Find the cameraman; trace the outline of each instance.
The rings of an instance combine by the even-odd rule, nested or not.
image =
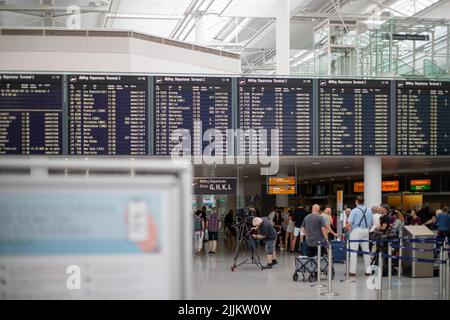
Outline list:
[[[265,218],[255,217],[252,221],[253,226],[252,230],[259,230],[259,234],[253,236],[253,238],[258,240],[265,239],[265,249],[267,256],[267,265],[262,268],[266,269],[270,269],[277,264],[275,248],[275,245],[277,237],[277,233],[273,225],[268,218],[264,217]]]

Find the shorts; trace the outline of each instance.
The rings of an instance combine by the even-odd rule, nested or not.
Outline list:
[[[265,246],[265,250],[267,255],[272,255],[275,250],[276,239],[266,239]]]
[[[209,241],[218,240],[218,234],[217,230],[216,232],[209,231],[208,233],[208,237]]]
[[[444,238],[444,241],[446,237],[448,239],[450,236],[450,232],[446,231],[438,231],[437,233],[437,237],[440,238]]]
[[[318,249],[317,246],[312,246],[314,247],[308,246],[307,247],[307,251],[306,253],[308,257],[316,257],[318,253]],[[323,256],[327,254],[327,249],[322,247],[321,250],[321,256]]]
[[[301,229],[302,228],[295,227],[294,230],[294,236],[296,237],[300,235],[300,236],[304,236],[304,234]]]

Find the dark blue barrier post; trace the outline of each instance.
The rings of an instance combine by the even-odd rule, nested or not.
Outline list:
[[[398,281],[400,281],[402,270],[402,261],[403,247],[403,240],[404,239],[400,238],[399,245],[399,255],[398,264],[397,275]]]
[[[382,285],[383,267],[383,255],[381,247],[380,250],[378,257],[378,300],[382,300],[383,299],[382,294],[382,289],[383,285]]]
[[[389,290],[392,289],[392,251],[391,242],[388,242],[388,288]]]
[[[445,257],[447,260],[447,262],[445,264],[445,295],[448,301],[449,299],[450,301],[450,261],[449,257],[450,245],[447,241],[447,249],[445,252]]]
[[[352,283],[356,282],[354,280],[350,280],[349,276],[349,272],[350,256],[350,240],[348,239],[346,239],[346,280],[341,280],[341,282],[348,283]]]
[[[442,243],[442,246],[440,248],[439,258],[441,263],[440,262],[439,269],[439,298],[440,300],[444,300],[444,293],[445,269],[445,265],[446,264],[442,263],[444,259],[444,246]]]
[[[332,290],[332,280],[333,274],[332,276],[333,265],[332,248],[331,243],[328,243],[328,274],[327,272],[328,280],[328,288],[327,292],[324,292],[320,294],[323,296],[337,296],[340,294],[336,293],[333,293]]]
[[[317,284],[315,285],[311,285],[311,287],[322,288],[325,286],[321,285],[321,243],[319,242],[317,249]]]

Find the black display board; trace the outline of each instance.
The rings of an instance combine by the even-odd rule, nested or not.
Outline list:
[[[148,78],[144,76],[94,75],[69,75],[69,154],[74,155],[148,155]]]
[[[222,146],[221,150],[218,148],[212,151],[212,155],[226,155],[230,153],[231,147],[226,135],[228,129],[232,129],[232,91],[231,78],[225,77],[168,76],[163,76],[154,78],[155,130],[155,155],[170,155],[174,146],[180,143],[171,139],[175,130],[182,129],[189,131],[191,140],[190,151],[192,155],[201,155],[212,142]],[[209,134],[204,142],[203,136],[208,129],[218,129],[223,139],[223,143],[215,140],[214,134]]]
[[[271,155],[271,129],[278,129],[279,156],[363,156],[367,155],[432,156],[450,155],[450,82],[413,80],[400,81],[345,79],[309,79],[254,77],[209,77],[185,75],[167,76],[85,75],[15,74],[0,74],[0,154],[93,155],[170,155],[173,147],[181,141],[170,140],[175,130],[184,128],[190,133],[192,154],[202,154],[212,142],[219,142],[208,129],[219,129],[223,140],[223,150],[215,149],[214,154],[232,155],[233,144],[230,129],[241,129],[237,138],[237,155],[249,155],[249,143],[242,131],[267,129],[267,141],[258,141],[257,153]]]
[[[62,132],[63,104],[62,77],[61,75],[11,74],[0,74],[0,154],[36,154],[57,155],[63,153]]]
[[[239,127],[244,130],[252,129],[259,133],[261,129],[267,129],[267,139],[255,139],[259,142],[256,150],[258,154],[262,151],[266,154],[272,154],[271,145],[271,129],[278,129],[279,135],[279,156],[308,156],[313,154],[313,106],[312,79],[272,78],[240,78],[238,86]],[[248,155],[250,146],[247,138],[241,135],[238,145],[240,155]]]
[[[445,155],[450,155],[450,82],[428,81],[421,81],[397,81],[397,106],[396,111],[397,115],[396,132],[397,155],[404,156]]]
[[[390,130],[391,121],[390,112],[391,108],[390,81],[384,80],[325,79],[319,79],[319,155],[324,156],[339,155],[348,156],[375,155],[379,156],[390,155],[391,151]]]

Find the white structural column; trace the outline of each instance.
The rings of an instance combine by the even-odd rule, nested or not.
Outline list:
[[[276,75],[289,75],[290,71],[290,54],[289,56],[290,48],[290,0],[283,0],[279,1],[275,1],[276,21]]]
[[[245,207],[245,189],[244,176],[242,172],[243,167],[238,166],[236,172],[237,181],[236,200],[236,209],[241,209]]]
[[[204,39],[205,31],[204,22],[201,15],[200,14],[195,17],[195,42],[200,45],[204,44]]]
[[[243,208],[246,206],[245,199],[245,184],[243,176],[238,173],[237,192],[236,205],[236,209]]]
[[[375,157],[364,157],[364,193],[365,203],[369,208],[373,206],[380,205],[382,202],[382,158],[374,156]]]

